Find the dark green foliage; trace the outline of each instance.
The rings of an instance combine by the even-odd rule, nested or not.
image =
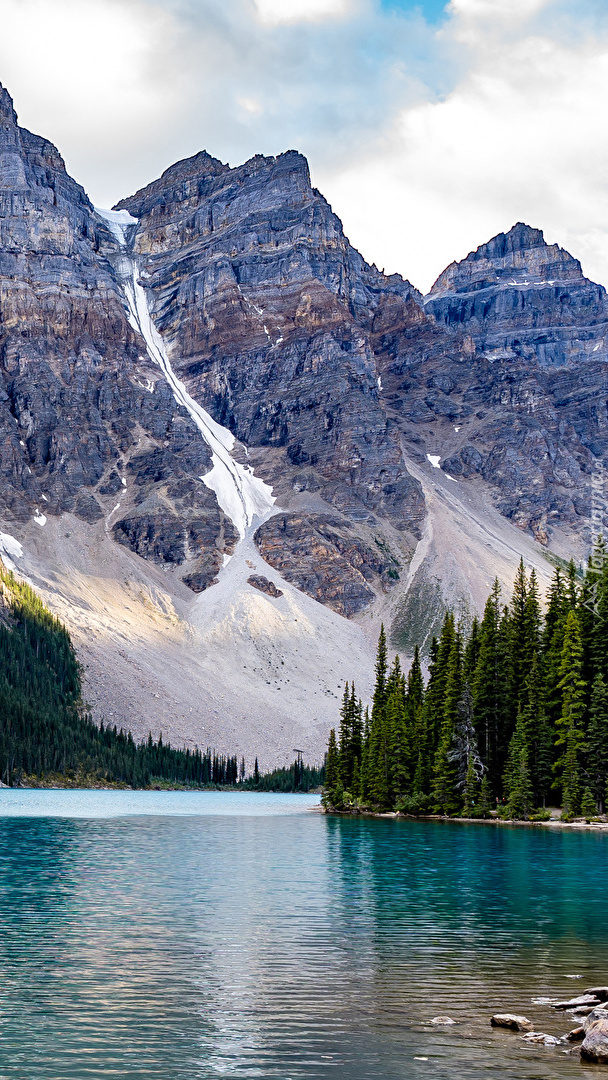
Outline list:
[[[479,635],[479,655],[472,682],[475,718],[480,752],[488,772],[490,785],[497,794],[501,793],[502,777],[507,753],[509,734],[512,727],[514,712],[512,697],[512,678],[508,647],[511,637],[508,612],[501,612],[500,587],[497,579],[485,607]]]
[[[527,747],[522,742],[511,765],[510,774],[509,796],[506,808],[506,817],[528,820],[534,808],[534,794],[528,761]]]
[[[361,730],[362,705],[347,685],[343,699],[340,747],[335,749],[344,782],[344,803],[374,810],[398,808],[407,813],[438,813],[487,817],[498,803],[502,816],[545,821],[545,806],[552,790],[561,796],[566,819],[584,807],[604,808],[608,794],[608,557],[601,543],[580,583],[572,561],[566,574],[557,569],[550,588],[546,613],[543,619],[534,570],[528,576],[522,560],[517,570],[511,603],[504,607],[498,581],[493,585],[481,623],[474,619],[468,638],[463,642],[451,611],[445,615],[439,639],[431,642],[428,683],[424,686],[417,647],[408,676],[404,678],[397,657],[389,672],[384,629],[380,633],[371,721]]]
[[[581,790],[581,755],[584,745],[583,719],[585,711],[585,683],[582,678],[583,652],[579,621],[573,609],[567,615],[559,672],[560,680],[558,686],[561,695],[562,707],[561,714],[557,721],[558,738],[555,746],[562,748],[553,768],[560,779],[555,783],[561,783],[563,809],[566,814],[578,813]]]
[[[596,815],[597,811],[597,807],[595,799],[589,787],[584,788],[581,804],[581,815],[588,821]]]
[[[589,723],[587,741],[587,774],[591,791],[600,809],[604,810],[605,802],[606,786],[608,781],[608,687],[602,675],[598,674],[594,680],[591,698]]]
[[[298,758],[290,766],[275,769],[268,773],[260,774],[258,769],[257,781],[254,776],[245,780],[243,787],[250,790],[273,792],[301,792],[305,793],[320,787],[326,782],[326,767],[307,767]]]

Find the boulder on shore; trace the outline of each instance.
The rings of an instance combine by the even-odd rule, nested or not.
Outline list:
[[[532,1031],[534,1026],[532,1022],[524,1016],[513,1014],[496,1014],[491,1017],[491,1026],[505,1028],[516,1031],[524,1030]]]
[[[585,1035],[581,1047],[581,1058],[588,1061],[604,1064],[608,1063],[608,1010],[595,1010],[585,1021]]]

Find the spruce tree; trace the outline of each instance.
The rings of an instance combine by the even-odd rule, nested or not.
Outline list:
[[[583,663],[583,654],[579,622],[574,610],[570,610],[567,617],[559,672],[560,678],[558,687],[561,697],[561,714],[557,722],[558,736],[556,747],[562,748],[554,767],[561,783],[563,812],[567,815],[576,814],[580,800],[580,754],[584,744],[583,718],[585,709],[585,683],[581,676]]]
[[[492,798],[492,793],[487,772],[483,777],[480,785],[479,800],[477,808],[477,813],[483,818],[488,818],[493,807]]]
[[[443,712],[439,743],[435,756],[433,772],[432,795],[436,811],[447,814],[455,813],[459,808],[460,798],[456,791],[457,768],[451,755],[458,714],[458,707],[462,692],[462,648],[460,635],[456,633],[453,638],[447,664],[443,705]]]
[[[333,727],[329,732],[329,737],[325,763],[325,791],[328,801],[332,804],[334,798],[337,785],[340,778],[340,759],[335,730]],[[254,782],[257,782],[256,776],[257,768],[257,757],[254,772]]]
[[[381,809],[388,808],[390,801],[390,732],[387,711],[388,680],[387,673],[387,647],[384,626],[381,625],[378,643],[375,669],[376,675],[370,727],[367,758],[367,793],[371,801]],[[392,687],[400,676],[400,671],[394,665],[392,675],[393,679]]]
[[[597,807],[595,799],[588,785],[584,790],[581,803],[581,815],[589,822],[597,813]]]
[[[501,614],[500,597],[500,584],[496,578],[486,605],[480,629],[479,657],[472,686],[475,720],[481,756],[488,773],[488,781],[493,793],[500,793],[503,773],[512,726],[512,710],[510,698],[511,681],[509,667],[508,646],[509,642],[508,619]]]
[[[510,789],[506,810],[507,815],[512,818],[527,820],[532,812],[534,805],[534,793],[528,763],[527,749],[523,744],[519,751],[518,758],[512,769]]]
[[[392,807],[405,796],[409,789],[410,774],[409,769],[410,752],[406,709],[402,683],[393,686],[386,705],[389,748],[389,800]]]
[[[608,687],[602,675],[598,674],[594,680],[591,697],[590,714],[587,737],[586,770],[589,780],[589,787],[599,807],[603,811],[606,804],[605,798],[608,779]]]

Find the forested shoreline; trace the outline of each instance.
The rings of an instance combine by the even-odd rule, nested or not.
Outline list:
[[[0,565],[0,781],[7,786],[127,787],[138,788],[159,787],[230,788],[271,791],[307,791],[323,783],[323,769],[308,768],[299,761],[264,775],[259,772],[257,758],[251,775],[247,775],[244,759],[207,750],[178,749],[152,736],[137,744],[130,733],[114,726],[94,723],[81,701],[81,671],[67,628],[47,610],[35,591]]]
[[[375,688],[371,709],[364,708],[353,683],[345,685],[338,735],[332,728],[327,751],[324,803],[327,809],[380,812],[391,810],[416,815],[432,814],[488,818],[492,810],[509,819],[548,819],[547,805],[561,806],[565,822],[579,815],[590,818],[605,810],[608,797],[608,559],[603,541],[598,543],[584,575],[572,563],[565,569],[556,568],[543,614],[534,569],[528,575],[521,560],[509,605],[503,603],[499,582],[495,581],[481,620],[475,618],[467,631],[457,624],[453,612],[446,613],[439,639],[433,639],[430,651],[428,682],[424,683],[418,646],[407,676],[402,672],[398,656],[388,667],[386,635],[382,626],[377,651]]]

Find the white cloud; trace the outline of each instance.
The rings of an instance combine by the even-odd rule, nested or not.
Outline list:
[[[122,158],[129,152],[135,159],[153,134],[179,110],[179,78],[168,86],[159,75],[177,32],[170,14],[141,0],[52,0],[0,0],[0,78],[14,98],[21,124],[56,142],[77,179],[83,180],[82,172],[102,167],[109,146]]]
[[[321,19],[341,17],[347,15],[351,7],[350,0],[253,0],[260,19],[263,23],[274,25],[282,23],[308,21],[317,21]]]
[[[590,275],[608,284],[608,129],[601,116],[608,93],[608,31],[599,20],[590,34],[582,22],[586,0],[577,0],[575,23],[564,23],[564,0],[451,0],[449,18],[440,28],[427,26],[420,16],[406,17],[382,10],[377,0],[118,0],[0,0],[0,78],[13,94],[21,122],[57,143],[71,171],[99,205],[108,205],[154,178],[173,161],[204,148],[235,165],[257,152],[274,154],[293,147],[309,154],[314,181],[344,220],[348,235],[367,258],[390,271],[399,270],[425,290],[446,265],[520,219],[545,229],[547,238],[570,248]]]
[[[484,34],[482,23],[474,19],[476,9],[486,16],[491,0],[454,0],[453,7],[464,13],[445,32],[460,36],[465,19],[478,36],[469,71],[443,101],[423,103],[406,109],[364,161],[352,162],[340,171],[317,170],[316,179],[341,214],[348,234],[367,256],[390,271],[399,270],[425,291],[445,266],[520,219],[545,230],[547,239],[565,246],[582,261],[585,272],[608,285],[608,131],[597,108],[608,98],[608,41],[590,37],[572,44],[530,33],[506,39],[496,35],[496,22]]]

